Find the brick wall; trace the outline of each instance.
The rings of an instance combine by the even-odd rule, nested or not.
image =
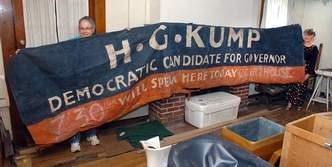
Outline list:
[[[167,123],[179,121],[184,121],[185,105],[186,94],[176,94],[172,96],[171,97],[155,101],[149,104],[149,116],[151,120],[157,120],[161,122],[162,123]],[[239,96],[241,98],[240,109],[245,109],[248,104],[249,86],[249,84],[240,84],[242,85],[232,86],[228,87],[229,93]]]
[[[185,98],[186,98],[185,94],[176,94],[172,96],[171,97],[155,101],[149,104],[149,116],[151,120],[157,120],[161,122],[162,123],[167,123],[179,121],[184,121],[185,103]]]
[[[249,84],[240,84],[242,85],[233,86],[229,87],[229,93],[239,96],[241,99],[240,108],[246,107],[247,106],[249,102],[248,98],[249,94]]]

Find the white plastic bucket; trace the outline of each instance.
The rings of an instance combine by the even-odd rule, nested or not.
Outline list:
[[[171,148],[171,144],[170,146],[160,147],[160,143],[159,136],[152,138],[145,141],[140,141],[145,151],[146,155],[147,163],[147,167],[167,167],[168,160],[168,156]]]

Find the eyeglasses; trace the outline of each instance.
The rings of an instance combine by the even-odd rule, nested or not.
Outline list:
[[[92,30],[94,28],[90,27],[79,27],[79,30]]]

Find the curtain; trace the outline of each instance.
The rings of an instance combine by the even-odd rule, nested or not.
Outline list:
[[[56,27],[55,4],[55,0],[23,0],[23,10],[25,27],[26,41],[26,47],[33,47],[48,44],[55,43],[57,42]]]
[[[56,43],[62,41],[75,38],[79,36],[78,31],[78,22],[81,17],[88,15],[88,0],[23,0],[23,8],[25,28],[26,40],[26,47],[34,47],[43,45]]]
[[[70,39],[77,38],[79,35],[78,26],[78,22],[81,17],[89,15],[88,14],[88,0],[56,0],[56,9],[58,31],[58,35],[59,41],[62,41]]]
[[[267,2],[265,6],[265,14],[264,12],[265,28],[267,28],[278,27],[287,25],[288,11],[288,0],[267,0]]]
[[[105,20],[106,24],[106,32],[122,30],[122,29],[143,26],[149,21],[148,16],[147,16],[149,8],[150,7],[146,6],[151,4],[151,1],[156,1],[154,0],[106,0],[105,4],[106,16]]]
[[[1,39],[0,40],[0,109],[3,107],[7,107],[9,106],[9,102],[8,98],[7,89],[5,81],[5,77],[4,64],[2,52],[2,48]],[[1,113],[1,110],[0,111]]]

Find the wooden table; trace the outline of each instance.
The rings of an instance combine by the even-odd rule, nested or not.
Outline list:
[[[121,167],[146,167],[146,161],[145,152],[142,152],[133,151],[126,153],[110,158],[105,158],[98,160],[75,166],[76,167],[108,167],[112,166]]]

